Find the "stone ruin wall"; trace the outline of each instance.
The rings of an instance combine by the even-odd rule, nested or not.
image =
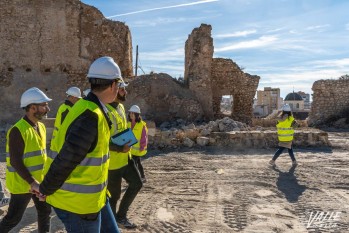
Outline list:
[[[213,101],[213,110],[216,116],[220,115],[220,106],[221,100],[223,95],[233,95],[232,118],[235,120],[250,123],[251,119],[253,115],[253,99],[255,95],[258,85],[260,77],[258,76],[253,76],[243,72],[238,65],[231,60],[230,59],[214,58],[213,61],[211,77],[211,82],[216,84],[212,85]]]
[[[223,95],[233,95],[233,101],[232,118],[248,123],[251,122],[253,115],[253,101],[258,85],[260,77],[247,74],[242,71],[233,61],[229,59],[213,58],[213,53],[214,49],[211,34],[212,27],[203,23],[199,28],[195,28],[189,36],[186,42],[185,49],[185,69],[184,80],[197,97],[203,108],[206,119],[212,120],[213,118],[221,115],[220,108],[221,99]]]
[[[77,0],[64,0],[60,1],[50,0],[40,0],[34,1],[26,0],[20,1],[0,0],[0,91],[2,95],[0,105],[1,110],[0,122],[13,123],[23,115],[23,110],[19,108],[21,94],[27,89],[33,86],[40,88],[53,100],[50,104],[51,112],[48,116],[53,118],[59,106],[65,99],[65,92],[69,86],[77,86],[84,90],[89,86],[86,76],[90,63],[95,59],[101,56],[112,56],[120,66],[124,77],[133,76],[132,67],[132,46],[130,30],[124,23],[107,20],[96,8],[86,5]]]
[[[134,104],[139,106],[141,110],[141,114],[144,119],[154,121],[159,127],[163,122],[181,120],[192,122],[203,118],[203,113],[202,107],[192,91],[175,81],[171,76],[163,73],[158,74],[152,73],[154,74],[139,76],[132,80],[127,88],[127,98],[124,104],[127,111]]]
[[[205,116],[209,119],[213,119],[214,115],[212,108],[213,103],[212,96],[212,91],[211,72],[213,52],[213,40],[211,36],[211,32],[212,28],[210,25],[202,24],[199,28],[195,28],[189,36],[185,44],[185,68],[184,79],[186,84],[187,82],[189,89],[193,91],[201,104],[204,111]]]
[[[321,80],[314,82],[312,87],[313,93],[313,100],[311,110],[309,117],[309,125],[320,125],[326,122],[329,118],[339,115],[342,111],[349,109],[349,79],[340,79],[338,80]]]

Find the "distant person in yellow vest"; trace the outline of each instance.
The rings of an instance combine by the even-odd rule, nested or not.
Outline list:
[[[144,172],[144,169],[141,163],[141,157],[146,155],[147,151],[148,137],[148,129],[145,122],[142,119],[140,115],[141,112],[139,106],[135,105],[134,105],[127,111],[129,112],[128,119],[128,128],[131,128],[134,134],[138,141],[138,142],[131,147],[132,160],[133,159],[134,160],[137,167],[140,173],[142,180],[143,184],[144,182],[145,184],[146,180]]]
[[[294,136],[294,128],[297,127],[297,123],[294,118],[292,113],[291,108],[288,104],[286,104],[282,107],[282,111],[281,113],[278,117],[277,126],[276,124],[277,130],[279,143],[279,147],[277,151],[275,153],[273,157],[270,161],[270,165],[274,166],[276,160],[281,154],[284,150],[284,149],[288,149],[288,152],[290,157],[292,161],[292,165],[294,166],[298,165],[293,152],[292,143]]]
[[[57,112],[54,124],[54,128],[51,141],[51,151],[56,151],[55,147],[57,142],[56,140],[56,136],[59,129],[65,118],[71,109],[74,104],[81,98],[81,92],[79,88],[77,87],[71,87],[66,91],[67,97],[67,98],[64,103],[60,106]]]
[[[142,181],[138,170],[131,156],[130,148],[126,144],[123,152],[119,152],[111,151],[110,156],[110,162],[108,180],[108,189],[111,193],[110,204],[114,215],[119,226],[128,229],[133,229],[137,227],[137,225],[131,222],[127,217],[127,211],[142,187]],[[113,103],[109,104],[110,112],[113,125],[111,134],[112,136],[127,129],[127,120],[124,106],[121,102],[125,101],[127,92],[124,88],[128,85],[122,82],[118,91],[117,97]],[[116,213],[116,208],[117,202],[120,198],[121,194],[121,189],[122,179],[125,179],[128,184],[127,189],[121,200],[118,211]]]
[[[39,201],[36,195],[29,192],[33,186],[38,185],[42,180],[44,175],[43,170],[44,164],[46,160],[46,129],[43,123],[39,122],[50,110],[47,103],[51,100],[39,89],[34,87],[27,90],[22,94],[20,102],[20,107],[26,110],[25,116],[16,123],[7,133],[6,156],[6,186],[11,194],[11,198],[7,214],[2,220],[0,224],[0,232],[4,233],[8,232],[20,222],[30,200],[33,200],[38,213],[38,232],[50,232],[50,220],[51,206],[44,202]]]
[[[120,232],[110,207],[107,195],[109,156],[110,131],[112,123],[108,116],[108,111],[106,104],[111,102],[115,99],[119,87],[118,83],[123,82],[120,70],[118,66],[111,57],[102,57],[95,60],[91,65],[88,72],[87,77],[91,85],[91,91],[86,98],[79,100],[72,108],[66,117],[57,134],[57,154],[53,160],[48,159],[45,165],[45,170],[46,174],[40,186],[32,187],[35,191],[40,193],[39,196],[53,207],[58,217],[64,224],[67,232],[82,232],[95,233],[102,232],[111,233]]]

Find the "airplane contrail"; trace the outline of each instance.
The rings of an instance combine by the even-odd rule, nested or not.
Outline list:
[[[152,11],[165,9],[181,7],[189,6],[194,5],[206,3],[215,2],[220,1],[218,0],[201,0],[203,1],[198,1],[190,3],[184,4],[182,4],[170,6],[161,7],[149,9],[137,11],[126,13],[115,15],[109,16],[105,18],[112,18],[122,16],[134,14],[147,12]]]

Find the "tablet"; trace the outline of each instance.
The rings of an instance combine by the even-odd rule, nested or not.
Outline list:
[[[124,146],[127,142],[129,147],[137,143],[138,141],[135,136],[131,129],[130,128],[118,133],[111,137],[111,141],[115,144],[119,146]]]

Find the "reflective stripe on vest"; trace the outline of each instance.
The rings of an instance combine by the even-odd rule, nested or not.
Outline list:
[[[50,164],[57,155],[65,143],[66,134],[71,124],[82,114],[87,110],[91,111],[97,116],[98,124],[98,138],[97,143],[93,151],[89,152],[80,164],[74,169],[61,187],[61,188],[51,195],[47,196],[46,202],[55,207],[77,214],[86,214],[99,212],[105,204],[107,195],[107,184],[109,161],[109,149],[110,131],[109,126],[101,109],[94,103],[85,99],[81,99],[76,103],[74,105],[69,113],[68,113],[57,134],[57,150],[49,152],[50,158],[45,165],[45,170],[49,169]]]
[[[291,126],[294,120],[295,119],[291,116],[282,121],[279,121],[277,125],[277,127],[278,137],[279,141],[284,142],[288,142],[293,140],[294,130]]]
[[[146,132],[146,136],[148,130],[145,122],[143,121],[139,121],[141,122],[136,122],[136,123],[133,129],[132,130],[135,136],[138,141],[137,143],[132,146],[131,150],[131,154],[134,156],[144,156],[147,152],[147,144],[146,146],[141,152],[140,147],[140,142],[142,135],[143,128],[145,128]],[[128,122],[128,128],[131,128],[131,122]]]
[[[81,193],[84,194],[101,192],[107,185],[107,182],[104,183],[95,185],[86,185],[72,184],[64,183],[61,188],[63,190],[77,193]]]
[[[103,164],[108,161],[109,157],[109,154],[105,154],[102,158],[87,158],[83,159],[79,165],[77,166],[101,166],[99,165]],[[58,154],[57,152],[51,151],[50,152],[48,155],[49,158],[53,160],[55,159]]]
[[[112,106],[111,105],[107,105],[109,112],[108,114],[112,120],[113,126],[112,124],[111,135],[115,135],[116,133],[121,132],[127,129],[127,122],[124,107],[121,103],[119,103],[116,109]],[[131,152],[125,152],[127,153],[120,152],[110,151],[110,159],[109,170],[115,170],[123,167],[127,165],[128,165],[129,158],[130,160],[131,158]]]
[[[29,172],[35,171],[42,170],[44,166],[45,165],[42,164],[34,166],[26,167]],[[16,171],[13,167],[9,166],[7,166],[8,171],[11,172],[16,172]]]
[[[22,194],[29,193],[30,186],[17,172],[15,168],[11,166],[11,161],[9,143],[9,135],[12,129],[15,127],[19,130],[24,143],[24,151],[22,159],[25,166],[33,177],[40,183],[43,179],[43,168],[46,158],[47,160],[46,149],[46,129],[43,123],[37,122],[39,133],[25,120],[21,119],[8,131],[7,135],[6,152],[6,186],[11,194]]]

